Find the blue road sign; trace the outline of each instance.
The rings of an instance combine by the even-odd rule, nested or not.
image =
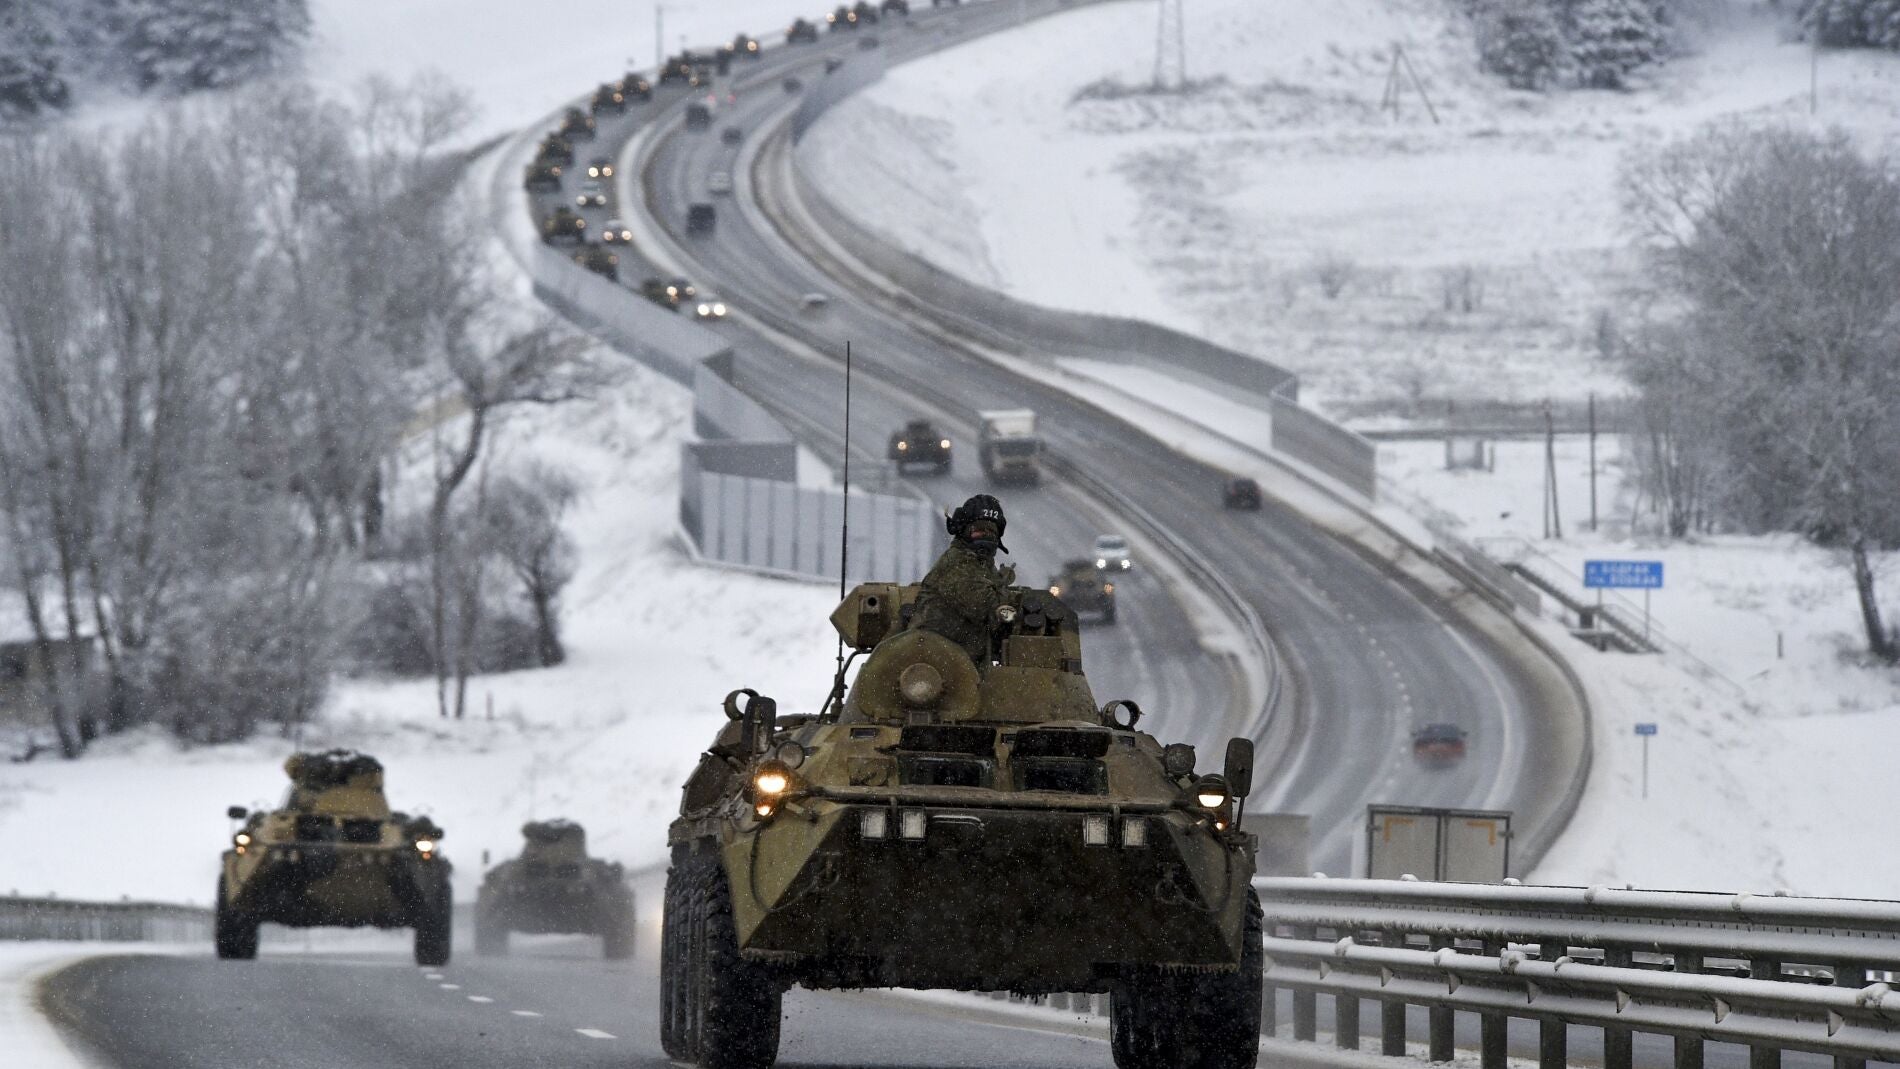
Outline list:
[[[1614,588],[1659,589],[1663,588],[1663,561],[1589,560],[1584,562],[1584,584],[1586,588]]]
[[[1658,734],[1658,725],[1655,723],[1637,723],[1635,726],[1635,734],[1639,736],[1653,736]]]

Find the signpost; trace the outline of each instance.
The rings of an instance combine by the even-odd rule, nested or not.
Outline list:
[[[1641,738],[1643,746],[1642,771],[1642,797],[1647,800],[1648,794],[1649,744],[1650,738],[1658,734],[1658,724],[1652,723],[1635,723],[1635,734]]]
[[[1650,612],[1649,591],[1663,588],[1664,565],[1661,561],[1605,560],[1585,560],[1584,565],[1584,584],[1587,589],[1599,590],[1599,610],[1601,606],[1601,589],[1640,589],[1644,591],[1644,638],[1648,639],[1650,630]]]

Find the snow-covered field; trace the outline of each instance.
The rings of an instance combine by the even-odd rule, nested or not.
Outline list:
[[[1469,29],[1446,0],[1199,0],[1185,5],[1187,70],[1200,87],[1183,96],[1079,94],[1104,82],[1144,85],[1153,70],[1155,5],[1113,4],[1074,12],[906,65],[817,125],[800,148],[806,164],[832,188],[858,191],[842,205],[901,244],[973,280],[1046,305],[1151,318],[1276,361],[1303,375],[1305,396],[1333,415],[1387,423],[1441,410],[1445,398],[1529,402],[1623,389],[1596,346],[1600,312],[1627,324],[1643,297],[1619,222],[1616,174],[1626,152],[1713,120],[1844,124],[1884,151],[1900,138],[1900,57],[1873,53],[1826,54],[1820,65],[1818,117],[1808,117],[1809,51],[1748,0],[1712,0],[1683,40],[1694,54],[1649,73],[1632,92],[1518,93],[1477,72]],[[1434,123],[1408,81],[1396,115],[1379,107],[1398,42],[1442,121]]]

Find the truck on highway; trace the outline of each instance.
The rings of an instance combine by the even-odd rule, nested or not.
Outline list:
[[[1037,483],[1040,477],[1040,459],[1043,449],[1043,442],[1036,429],[1036,412],[1026,409],[979,411],[979,457],[982,468],[988,477],[997,482]]]

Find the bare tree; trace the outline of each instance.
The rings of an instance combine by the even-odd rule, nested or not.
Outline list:
[[[1870,651],[1893,660],[1895,647],[1882,622],[1870,552],[1900,539],[1900,429],[1891,409],[1900,389],[1900,286],[1900,178],[1856,152],[1844,135],[1780,130],[1713,129],[1637,162],[1625,175],[1627,209],[1683,306],[1683,327],[1701,355],[1700,398],[1726,467],[1725,505],[1743,524],[1788,529],[1846,551]]]
[[[573,578],[576,564],[573,542],[562,528],[562,520],[578,494],[573,480],[558,471],[536,463],[500,481],[489,493],[489,511],[494,551],[513,574],[535,617],[537,658],[543,667],[561,664],[565,659],[556,610],[560,594]]]

